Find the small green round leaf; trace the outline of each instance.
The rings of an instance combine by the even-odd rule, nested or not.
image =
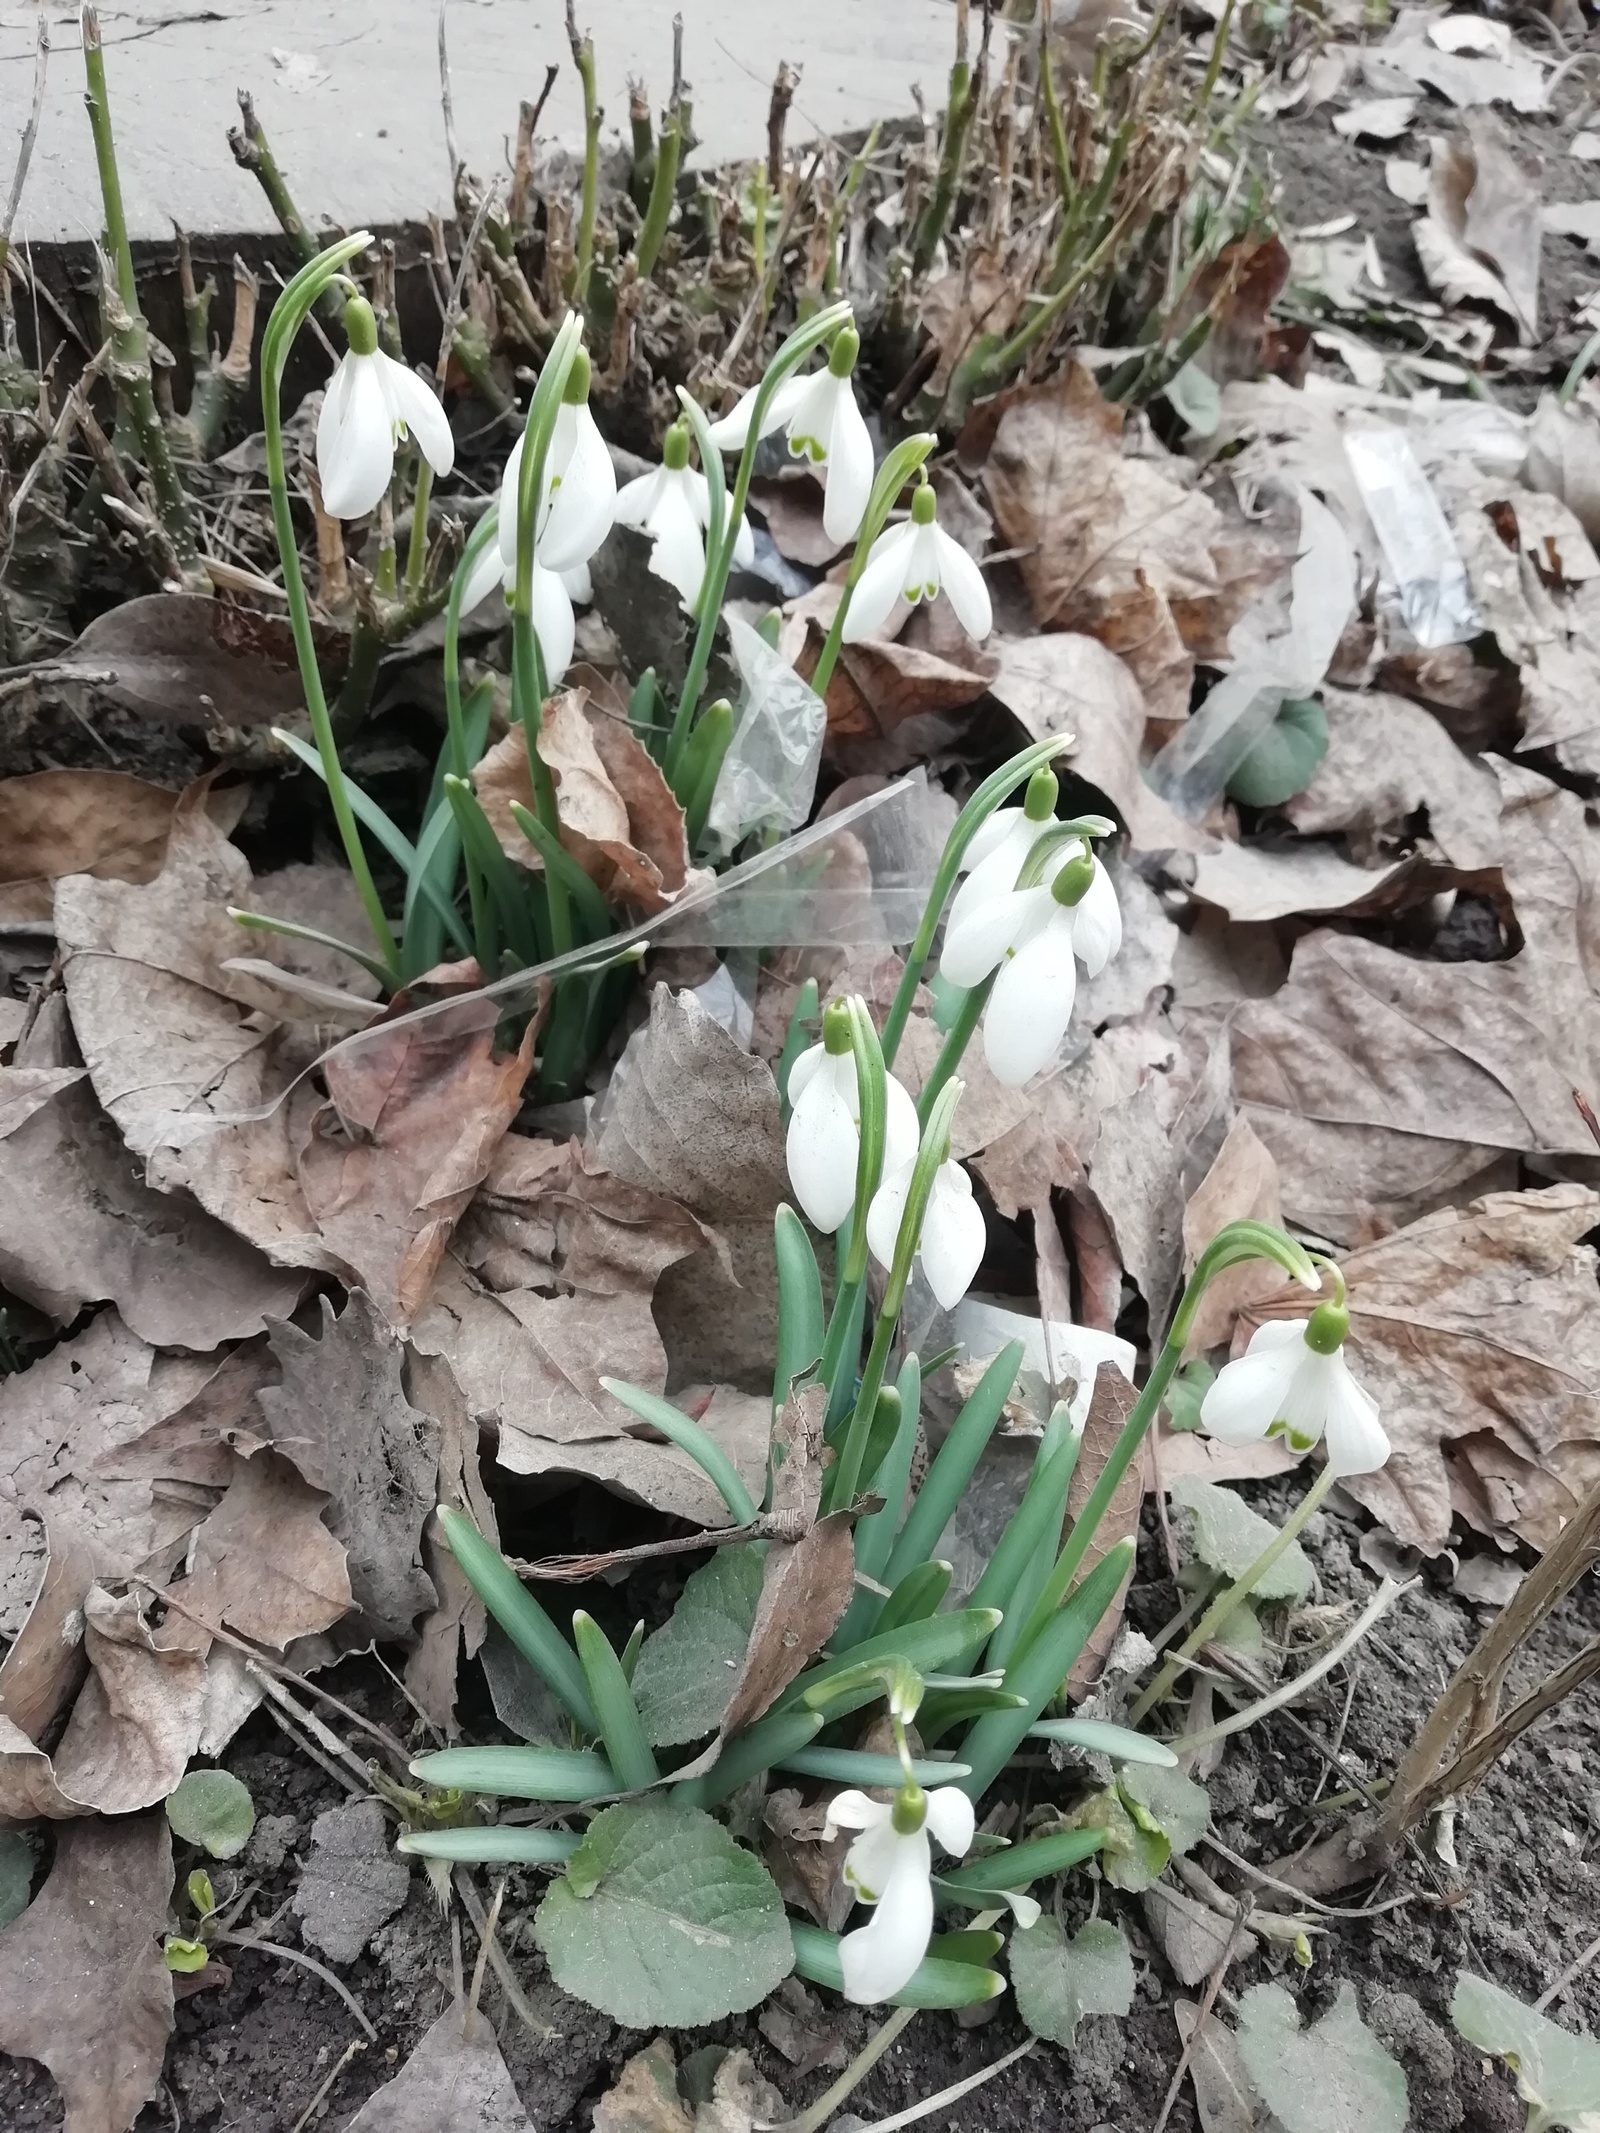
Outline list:
[[[255,1811],[249,1791],[243,1783],[223,1770],[201,1769],[188,1771],[166,1803],[168,1820],[176,1835],[205,1849],[213,1858],[226,1859],[235,1856],[246,1844],[254,1827]]]
[[[1089,1920],[1068,1943],[1058,1922],[1045,1915],[1030,1928],[1012,1933],[1009,1962],[1019,2012],[1033,2033],[1065,2047],[1072,2044],[1079,2020],[1086,2014],[1126,2016],[1132,2005],[1136,1984],[1133,1960],[1119,1926],[1105,1919]]]
[[[181,1974],[194,1974],[204,1969],[209,1959],[206,1947],[201,1943],[178,1936],[168,1935],[164,1942],[163,1953],[166,1966],[169,1971]]]
[[[1227,782],[1227,796],[1235,802],[1256,807],[1276,807],[1306,789],[1324,759],[1328,745],[1328,729],[1323,707],[1313,699],[1285,698],[1276,719],[1256,743]]]

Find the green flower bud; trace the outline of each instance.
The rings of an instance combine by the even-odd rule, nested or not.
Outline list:
[[[1077,905],[1088,891],[1094,876],[1094,860],[1086,851],[1068,861],[1057,873],[1052,884],[1052,894],[1056,902],[1067,909]]]
[[[370,356],[378,351],[378,335],[376,319],[372,306],[364,297],[357,295],[346,300],[343,317],[343,322],[350,354],[360,356]]]
[[[923,1826],[927,1812],[927,1797],[921,1786],[909,1780],[896,1793],[892,1811],[892,1826],[899,1836],[915,1835]]]
[[[1321,1355],[1330,1355],[1337,1352],[1344,1344],[1349,1332],[1349,1311],[1342,1302],[1324,1301],[1314,1309],[1306,1326],[1305,1339],[1308,1348]]]
[[[852,1051],[851,1021],[847,1002],[834,1000],[824,1011],[822,1019],[822,1034],[825,1051],[830,1056],[842,1056]]]

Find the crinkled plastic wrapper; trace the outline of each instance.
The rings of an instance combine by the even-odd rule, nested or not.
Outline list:
[[[269,1104],[240,1113],[173,1113],[164,1141],[177,1147],[218,1126],[249,1124],[272,1116],[309,1074],[401,1029],[428,1023],[431,1036],[480,1034],[490,1018],[511,1023],[536,1007],[544,984],[569,972],[593,969],[658,948],[771,949],[797,947],[892,949],[913,939],[931,889],[948,825],[948,807],[919,773],[890,785],[686,892],[678,903],[601,943],[592,943],[468,993],[459,993],[373,1024],[329,1047]]]
[[[826,710],[823,701],[757,631],[732,614],[727,622],[736,661],[744,686],[738,721],[719,775],[707,822],[708,830],[730,851],[755,832],[789,832],[805,822],[811,813],[825,734]]]

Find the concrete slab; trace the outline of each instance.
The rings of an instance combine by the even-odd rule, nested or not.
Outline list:
[[[236,119],[235,89],[246,87],[301,206],[314,222],[397,224],[448,206],[449,177],[438,95],[437,0],[144,0],[100,10],[128,220],[134,238],[169,239],[174,218],[193,232],[264,233],[275,226],[255,181],[234,164],[224,136]],[[586,0],[578,12],[594,40],[607,135],[626,129],[628,76],[643,77],[658,110],[670,85],[673,13],[684,15],[684,60],[704,162],[763,154],[769,87],[780,58],[805,69],[789,126],[794,140],[910,113],[913,82],[938,106],[952,50],[953,14],[947,0],[808,0],[794,9],[770,0]],[[505,167],[520,97],[537,95],[550,62],[562,65],[541,126],[541,138],[581,145],[581,97],[565,35],[562,0],[451,0],[448,23],[455,121],[462,152],[481,175]],[[51,8],[52,47],[46,103],[17,233],[36,242],[79,241],[99,230],[101,214],[86,118],[76,9]],[[0,5],[0,193],[8,189],[15,141],[29,105],[35,13],[13,1]]]

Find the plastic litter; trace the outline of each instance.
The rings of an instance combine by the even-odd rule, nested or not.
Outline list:
[[[1483,627],[1471,594],[1466,568],[1445,515],[1406,435],[1396,427],[1384,425],[1346,433],[1345,446],[1351,469],[1393,577],[1401,615],[1417,643],[1429,649],[1470,641]]]
[[[826,726],[825,703],[753,627],[731,615],[728,624],[735,659],[744,685],[737,724],[726,754],[707,817],[707,829],[730,851],[752,833],[787,833],[806,821],[811,811]]]

